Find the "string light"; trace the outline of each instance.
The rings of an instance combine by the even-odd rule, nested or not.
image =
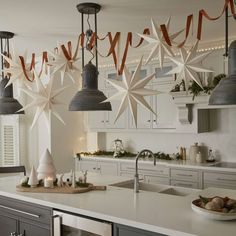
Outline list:
[[[204,48],[197,50],[197,52],[201,52],[212,51],[220,50],[225,48],[225,45],[220,45],[212,47]],[[104,65],[100,65],[99,68],[103,69],[110,68],[114,67],[114,64],[102,64]],[[138,61],[139,60],[135,59],[130,61],[126,64],[129,65],[136,64]],[[158,58],[156,57],[151,60],[152,61],[154,62],[158,60]],[[180,53],[174,53],[175,57],[176,56],[180,55]],[[146,62],[145,58],[144,61],[143,59],[144,63]]]

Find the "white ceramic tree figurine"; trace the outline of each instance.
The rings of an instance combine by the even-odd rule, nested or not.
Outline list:
[[[56,169],[53,162],[53,159],[48,149],[47,149],[43,155],[41,157],[39,161],[39,165],[37,170],[38,174],[38,178],[39,180],[41,179],[45,180],[43,179],[50,177],[54,179],[55,181],[56,177]]]
[[[28,181],[28,185],[30,185],[32,187],[37,187],[38,183],[37,173],[33,165],[31,171],[30,176]]]

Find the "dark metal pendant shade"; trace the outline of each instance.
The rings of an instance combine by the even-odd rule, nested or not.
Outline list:
[[[212,92],[212,93],[209,100],[209,105],[235,105],[236,103],[236,40],[231,43],[231,44],[229,48],[228,68],[228,77],[224,79],[223,78],[220,82]]]
[[[110,102],[106,102],[102,103],[103,101],[107,99],[107,98],[104,94],[104,93],[98,90],[98,73],[99,75],[97,68],[90,62],[83,68],[82,77],[82,90],[78,91],[70,103],[69,107],[69,111],[91,111],[106,110],[110,111],[111,110],[111,106]]]
[[[4,77],[4,68],[5,64],[3,56],[1,55],[1,67],[2,71],[1,76],[2,78],[0,84],[0,115],[20,114],[24,114],[24,111],[18,112],[22,107],[22,106],[13,96],[13,88],[12,84],[6,87],[7,84],[10,78],[8,75]],[[1,54],[3,54],[7,56],[9,56],[10,55],[9,50],[9,39],[10,39],[14,37],[14,33],[6,31],[0,31],[0,38]],[[4,48],[4,42],[5,40],[5,51]]]
[[[24,114],[24,111],[18,112],[22,107],[22,106],[13,96],[13,88],[12,84],[7,87],[5,87],[8,82],[9,79],[6,77],[2,79],[0,83],[0,115],[17,114]]]

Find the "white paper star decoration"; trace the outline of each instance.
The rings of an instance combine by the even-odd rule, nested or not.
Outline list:
[[[23,107],[20,111],[30,109],[28,108],[36,107],[36,112],[34,116],[33,122],[31,126],[31,130],[34,127],[41,114],[43,114],[46,120],[47,127],[50,132],[50,128],[51,114],[52,114],[59,120],[64,124],[66,124],[65,123],[58,113],[56,111],[54,106],[56,105],[63,104],[57,98],[57,96],[63,92],[67,87],[63,87],[55,90],[52,90],[53,81],[53,77],[50,77],[48,83],[45,88],[42,82],[38,75],[34,72],[37,89],[36,91],[33,91],[29,89],[21,89],[22,91],[32,98],[33,98],[33,101],[29,104]]]
[[[142,57],[141,59],[135,70],[133,74],[132,74],[128,71],[126,67],[124,67],[122,78],[122,81],[115,80],[111,80],[107,79],[108,82],[118,90],[118,92],[114,95],[104,101],[105,102],[111,101],[114,100],[121,100],[121,102],[116,116],[115,123],[117,120],[125,110],[128,106],[129,106],[131,113],[135,123],[136,128],[137,126],[137,104],[140,104],[142,106],[155,114],[155,113],[151,107],[146,101],[143,96],[147,96],[154,95],[161,93],[157,91],[145,88],[144,88],[153,78],[155,74],[155,73],[142,79],[141,80],[140,73],[142,62]]]
[[[170,56],[174,56],[174,55],[171,48],[166,42],[161,31],[161,30],[153,20],[152,18],[151,21],[151,22],[153,37],[141,34],[137,34],[149,43],[148,45],[153,47],[146,61],[146,64],[150,62],[155,56],[157,56],[159,61],[160,67],[161,69],[163,66],[164,58],[166,54]],[[170,40],[173,41],[179,34],[183,32],[183,30],[181,30],[174,34],[169,36]],[[170,17],[169,17],[166,23],[166,28],[168,32],[169,29],[170,21]]]
[[[174,62],[177,66],[167,73],[168,74],[173,74],[178,73],[177,80],[178,81],[184,80],[186,88],[186,92],[188,90],[189,86],[189,82],[192,80],[196,82],[201,88],[203,88],[201,82],[201,81],[197,73],[198,72],[212,72],[211,70],[204,68],[200,63],[212,52],[207,52],[199,54],[197,53],[198,45],[198,40],[192,48],[191,48],[189,52],[187,52],[185,48],[180,48],[180,58],[178,59],[174,57],[169,57],[170,60]]]
[[[30,67],[31,63],[26,63],[27,59],[27,53],[24,53],[23,57],[25,62],[25,72],[24,71],[21,63],[20,58],[17,54],[16,56],[13,49],[12,59],[2,54],[1,54],[5,60],[9,63],[9,68],[4,68],[4,74],[8,74],[7,73],[11,74],[10,78],[6,86],[6,87],[10,85],[11,84],[16,83],[18,87],[25,87],[29,88],[31,87],[31,83],[30,81],[26,79],[25,73],[26,73],[29,78],[31,78],[33,74],[30,70]]]
[[[59,46],[57,52],[53,52],[49,51],[49,53],[53,56],[53,60],[49,63],[52,67],[52,74],[55,74],[56,72],[60,72],[61,80],[62,85],[64,82],[65,75],[66,75],[71,79],[74,84],[75,82],[73,75],[75,71],[79,71],[79,69],[74,65],[77,60],[78,62],[79,58],[70,57],[72,58],[69,61],[64,54],[62,48],[61,50],[61,46]]]

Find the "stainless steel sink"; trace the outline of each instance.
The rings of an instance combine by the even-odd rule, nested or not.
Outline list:
[[[160,193],[172,195],[181,196],[186,196],[198,190],[193,189],[178,187],[171,187],[169,188],[159,192]]]
[[[155,192],[159,192],[166,189],[166,185],[158,185],[150,184],[142,182],[140,182],[139,185],[139,189],[143,191]],[[131,181],[127,181],[114,184],[110,185],[111,186],[119,187],[124,188],[133,189],[134,187],[134,180],[129,180]]]
[[[150,184],[142,182],[140,182],[140,184],[139,188],[141,191],[154,192],[162,194],[165,194],[177,196],[186,196],[199,190],[196,189],[194,189],[179,187],[166,185],[156,184]],[[134,189],[134,181],[132,180],[128,181],[127,181],[116,183],[109,186],[112,186],[117,187],[130,189]]]

